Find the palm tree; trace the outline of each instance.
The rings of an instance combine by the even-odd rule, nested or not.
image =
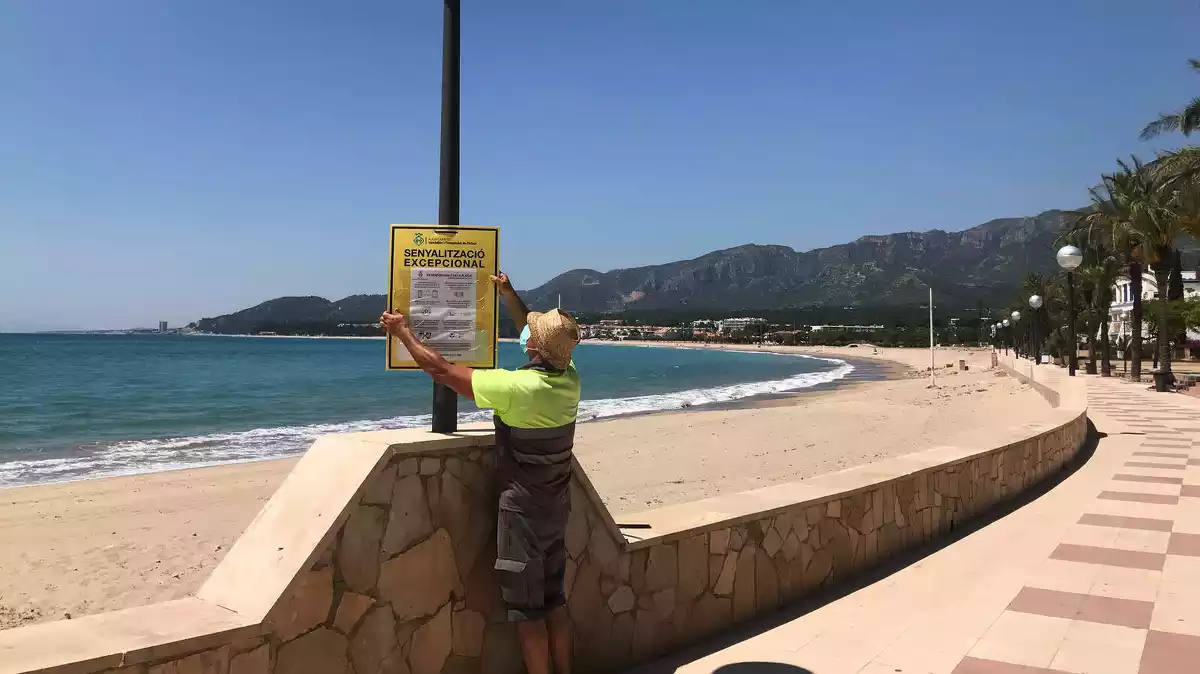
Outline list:
[[[1196,97],[1181,110],[1173,113],[1161,114],[1159,119],[1147,124],[1141,132],[1141,140],[1148,140],[1168,132],[1181,131],[1186,137],[1196,130],[1200,130],[1200,97]],[[1189,63],[1192,70],[1200,73],[1200,60],[1190,58]]]
[[[1161,153],[1150,166],[1155,171],[1157,179],[1170,184],[1173,193],[1173,208],[1179,221],[1179,226],[1193,237],[1200,237],[1200,147],[1190,146],[1174,151]]]
[[[1097,298],[1097,303],[1101,312],[1101,330],[1102,350],[1101,375],[1105,377],[1111,377],[1111,356],[1112,346],[1110,342],[1110,329],[1111,313],[1110,309],[1114,301],[1116,283],[1121,275],[1121,261],[1114,255],[1109,254],[1101,259],[1096,265],[1101,269],[1100,275],[1103,280],[1100,293]]]
[[[1095,242],[1119,253],[1118,262],[1126,268],[1132,297],[1130,350],[1132,358],[1132,367],[1127,370],[1135,381],[1140,380],[1142,352],[1142,323],[1144,310],[1142,300],[1143,262],[1131,223],[1134,215],[1130,205],[1136,192],[1136,176],[1122,163],[1122,170],[1116,173],[1103,175],[1100,185],[1089,189],[1091,204],[1087,209],[1071,212],[1064,237],[1083,247]]]
[[[1068,219],[1056,245],[1073,244],[1083,252],[1083,263],[1074,271],[1078,284],[1077,306],[1082,308],[1075,320],[1078,335],[1078,323],[1083,322],[1082,333],[1086,339],[1088,351],[1087,374],[1097,374],[1096,341],[1099,330],[1101,355],[1100,362],[1102,376],[1111,376],[1109,325],[1111,319],[1110,310],[1114,297],[1114,286],[1121,273],[1121,262],[1111,253],[1110,231],[1089,228],[1086,218],[1088,211],[1074,213]]]
[[[1101,343],[1101,376],[1111,376],[1109,324],[1111,319],[1110,310],[1114,297],[1114,286],[1121,274],[1121,266],[1117,257],[1101,245],[1097,245],[1085,250],[1085,262],[1081,269],[1081,277],[1086,278],[1093,290],[1089,299],[1086,303],[1087,328],[1089,341],[1089,361],[1087,373],[1097,374],[1092,351],[1098,330]]]
[[[1096,374],[1096,345],[1095,332],[1099,322],[1097,313],[1094,307],[1095,299],[1099,294],[1099,279],[1096,268],[1086,263],[1088,255],[1085,248],[1085,264],[1079,267],[1075,272],[1075,276],[1078,282],[1078,289],[1083,301],[1076,304],[1082,307],[1081,315],[1083,326],[1083,332],[1087,346],[1088,356],[1086,367],[1086,374]],[[1078,327],[1078,318],[1075,323]]]
[[[1149,332],[1150,336],[1156,339],[1165,334],[1163,341],[1169,343],[1177,339],[1180,332],[1186,331],[1184,309],[1181,302],[1159,299],[1154,299],[1146,305],[1149,313],[1155,320],[1151,322]],[[1159,319],[1161,315],[1166,315],[1167,333],[1162,333],[1160,325],[1164,322]],[[1159,355],[1156,360],[1158,363]]]
[[[1119,209],[1128,214],[1129,237],[1136,242],[1140,255],[1150,266],[1155,279],[1159,298],[1166,300],[1172,266],[1174,262],[1174,241],[1185,233],[1179,216],[1179,197],[1176,185],[1181,181],[1179,176],[1165,176],[1162,171],[1149,169],[1133,156],[1131,168],[1120,160],[1121,173],[1129,178],[1127,188],[1118,193]],[[1157,339],[1159,372],[1168,376],[1171,371],[1170,335],[1168,331],[1168,311],[1158,312],[1158,335]],[[1160,390],[1165,390],[1165,381],[1170,377],[1158,376],[1156,381]]]
[[[1143,262],[1150,266],[1161,296],[1165,298],[1174,261],[1174,240],[1186,232],[1187,217],[1180,217],[1192,196],[1185,185],[1197,174],[1187,171],[1171,174],[1157,164],[1151,168],[1132,156],[1130,163],[1118,160],[1119,172],[1102,176],[1102,185],[1091,190],[1093,204],[1076,218],[1074,226],[1079,229],[1094,229],[1106,232],[1116,249],[1124,251],[1133,295],[1132,337],[1133,365],[1131,373],[1134,379],[1140,379],[1142,305],[1141,290],[1141,271]],[[1162,311],[1158,316],[1159,323],[1158,356],[1163,373],[1170,373],[1170,336],[1165,333],[1167,314]]]

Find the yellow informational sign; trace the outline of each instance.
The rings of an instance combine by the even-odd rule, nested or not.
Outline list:
[[[498,229],[493,227],[448,227],[433,225],[391,225],[388,312],[405,314],[417,338],[451,362],[475,368],[495,368],[497,355],[497,320],[496,291],[489,277],[498,274]],[[408,351],[397,338],[388,338],[386,353],[388,369],[418,369]]]

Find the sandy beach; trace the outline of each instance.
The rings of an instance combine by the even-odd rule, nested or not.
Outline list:
[[[942,368],[937,389],[929,388],[928,374],[912,369],[895,379],[795,394],[776,402],[722,410],[659,413],[636,419],[618,419],[585,424],[578,429],[577,456],[614,514],[642,511],[661,505],[690,501],[730,491],[740,491],[821,475],[876,460],[953,442],[955,437],[1008,426],[1011,420],[1035,421],[1051,411],[1038,394],[1015,380],[987,370],[987,354],[946,352],[939,365],[961,358],[973,364],[968,372]],[[929,353],[898,352],[885,354],[911,367],[922,363],[928,369]],[[857,358],[872,357],[870,349],[825,350],[827,355]]]
[[[892,378],[884,381],[836,386],[719,409],[702,408],[605,420],[579,426],[576,453],[604,498],[618,515],[657,506],[804,478],[953,441],[954,436],[1042,418],[1050,409],[1033,390],[987,369],[987,351],[939,351],[939,388],[928,388],[928,351],[861,348],[807,350],[827,356],[886,361]],[[185,596],[200,585],[297,461],[289,459],[0,490],[0,589],[0,628],[118,609]],[[962,358],[972,366],[967,373],[940,367]]]

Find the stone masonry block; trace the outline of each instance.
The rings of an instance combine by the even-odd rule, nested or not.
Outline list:
[[[433,531],[432,517],[428,509],[424,488],[420,477],[414,475],[398,479],[393,490],[391,510],[383,541],[383,552],[389,556],[402,552],[415,543],[424,539]]]
[[[338,605],[333,626],[344,634],[350,634],[374,602],[372,597],[348,591],[343,593]]]
[[[739,553],[731,550],[728,554],[725,555],[721,570],[713,588],[713,594],[719,597],[727,597],[733,595],[737,573],[737,568]]]
[[[756,594],[756,547],[751,544],[743,548],[739,553],[736,568],[733,596],[733,602],[734,620],[739,622],[753,616],[757,599]]]
[[[233,657],[230,666],[230,674],[270,674],[270,644],[264,644],[248,652],[239,654]]]
[[[678,565],[676,548],[673,543],[656,545],[650,549],[646,573],[646,590],[653,592],[668,588],[675,587],[678,581]]]
[[[327,567],[318,571],[311,571],[304,574],[288,598],[277,607],[267,619],[280,641],[289,641],[324,622],[329,614],[333,599],[333,568]]]
[[[381,605],[372,610],[363,620],[350,643],[349,652],[356,673],[377,674],[383,663],[398,647],[396,640],[396,622],[390,607]]]
[[[382,565],[379,582],[379,592],[385,601],[390,601],[397,620],[402,621],[433,614],[455,593],[461,593],[461,586],[450,538],[445,529],[440,529],[426,540]]]
[[[710,545],[709,550],[711,554],[715,554],[724,555],[728,549],[730,541],[730,529],[721,529],[710,532]]]
[[[377,473],[368,479],[364,488],[361,503],[369,505],[375,505],[388,506],[391,501],[392,492],[397,473],[397,467],[394,462],[385,466]]]
[[[680,594],[688,599],[693,599],[701,595],[707,587],[709,582],[708,573],[708,542],[704,533],[678,541],[678,550],[679,567],[678,574],[678,585]]]
[[[415,631],[409,655],[409,662],[412,674],[440,674],[441,670],[452,650],[452,617],[450,604],[446,603],[434,616]]]
[[[346,637],[332,630],[325,628],[319,628],[280,647],[274,674],[325,674],[345,672],[348,665]]]
[[[336,557],[341,574],[347,586],[357,592],[365,594],[371,592],[377,583],[381,542],[385,526],[386,512],[381,508],[369,506],[360,506],[355,508],[344,526]]]

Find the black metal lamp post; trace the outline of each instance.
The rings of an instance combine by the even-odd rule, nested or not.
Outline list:
[[[1031,355],[1033,356],[1034,364],[1040,364],[1041,356],[1041,346],[1037,326],[1037,312],[1043,305],[1043,298],[1039,295],[1035,294],[1030,296],[1028,303],[1032,310],[1030,318],[1031,328]]]
[[[1077,356],[1078,346],[1075,333],[1075,320],[1073,272],[1081,263],[1083,259],[1082,250],[1072,245],[1068,245],[1061,248],[1056,255],[1056,259],[1060,267],[1067,271],[1069,356],[1068,363],[1069,376],[1075,376],[1077,367]],[[1089,368],[1094,368],[1094,365],[1089,365]]]
[[[441,122],[439,212],[438,225],[453,227],[459,226],[459,141],[460,39],[459,0],[444,0],[443,35],[442,113]],[[433,391],[432,431],[438,433],[454,433],[457,429],[457,394],[447,386],[435,383]]]
[[[1004,344],[1005,354],[1007,357],[1011,338],[1011,330],[1008,330],[1009,337],[1004,340]],[[1006,318],[1000,323],[1004,329],[1008,329],[1010,326],[1010,320]]]
[[[1017,326],[1021,318],[1020,312],[1014,310],[1011,315],[1012,327],[1011,337],[1013,341],[1013,349],[1017,351],[1018,345],[1016,340]]]

